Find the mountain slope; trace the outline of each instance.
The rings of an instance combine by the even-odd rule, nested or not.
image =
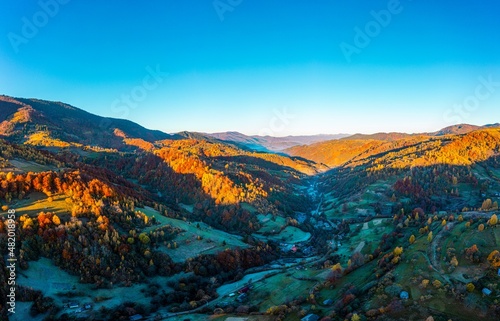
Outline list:
[[[105,148],[130,149],[123,141],[123,137],[117,136],[114,129],[118,129],[128,137],[140,139],[150,142],[174,137],[160,131],[150,130],[130,121],[126,120],[101,117],[67,104],[34,99],[14,98],[0,95],[0,135],[16,143],[29,143],[43,145],[47,143],[62,147],[73,145],[93,145]]]
[[[445,136],[452,137],[466,135],[476,131],[498,128],[498,124],[480,126],[465,124],[460,124],[447,127],[432,133],[413,134],[399,133],[379,133],[367,135],[363,134],[357,134],[337,140],[325,141],[309,145],[294,146],[283,151],[285,153],[292,156],[297,156],[333,167],[339,166],[351,161],[354,161],[389,151],[393,149],[415,145],[428,140],[430,141],[443,139],[446,140]]]
[[[449,135],[466,134],[472,131],[482,128],[487,127],[485,126],[479,126],[467,124],[459,124],[457,125],[449,126],[442,129],[436,132],[432,133],[430,133],[430,135],[437,136]]]

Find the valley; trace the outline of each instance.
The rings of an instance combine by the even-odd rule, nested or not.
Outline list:
[[[323,320],[418,320],[432,316],[436,320],[490,320],[499,314],[500,227],[498,220],[500,193],[500,129],[496,126],[463,126],[415,135],[393,133],[373,135],[303,137],[280,140],[249,138],[234,133],[213,135],[186,132],[174,134],[151,131],[131,122],[102,118],[66,104],[1,96],[0,197],[3,213],[15,209],[18,313],[9,315],[2,302],[2,317],[11,320],[238,320],[300,320],[314,314]],[[5,260],[7,256],[7,216],[0,219],[0,245]],[[6,273],[2,273],[2,295],[7,292]],[[105,119],[114,125],[108,128],[95,126]],[[58,123],[51,120],[50,115],[65,115]],[[287,147],[276,152],[268,151],[279,144]],[[264,144],[255,150],[249,144]],[[290,146],[289,142],[307,144]]]

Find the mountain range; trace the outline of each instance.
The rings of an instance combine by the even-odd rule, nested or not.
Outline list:
[[[186,131],[172,134],[148,129],[130,121],[97,116],[65,103],[0,96],[0,205],[4,212],[15,210],[18,267],[16,297],[21,304],[14,318],[6,312],[9,272],[3,259],[0,265],[0,320],[98,320],[163,319],[222,320],[230,318],[256,320],[299,320],[305,318],[328,320],[453,320],[491,320],[500,317],[498,280],[500,227],[498,222],[500,195],[500,124],[480,126],[460,124],[429,133],[391,133],[273,137],[249,136],[236,132],[210,134]],[[12,226],[4,215],[0,219],[0,247],[7,249],[7,227]]]

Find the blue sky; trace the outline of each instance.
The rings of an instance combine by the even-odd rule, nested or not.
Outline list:
[[[249,134],[270,134],[275,135],[393,131],[418,132],[435,130],[456,123],[482,124],[500,122],[500,33],[499,4],[495,1],[468,1],[457,5],[454,1],[406,0],[397,1],[323,0],[308,1],[298,0],[279,1],[257,0],[111,1],[43,0],[39,1],[11,1],[0,4],[0,94],[62,101],[100,115],[133,120],[146,127],[171,132],[184,130],[210,132],[234,130]]]

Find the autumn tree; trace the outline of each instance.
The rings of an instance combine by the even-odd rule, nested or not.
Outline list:
[[[498,219],[496,214],[493,214],[490,219],[488,223],[489,225],[494,226],[498,223]]]
[[[493,268],[500,268],[500,252],[497,250],[493,250],[489,255],[487,259]]]
[[[56,225],[57,225],[57,226],[61,224],[60,218],[56,215],[54,214],[52,218],[52,222]]]
[[[330,283],[334,283],[342,277],[342,267],[339,262],[332,267],[330,272],[327,277],[327,279]]]
[[[465,250],[465,258],[469,260],[474,263],[475,262],[479,262],[480,258],[480,253],[478,248],[476,244],[473,245]]]
[[[393,252],[394,254],[394,256],[401,256],[401,255],[403,252],[403,247],[396,247]]]
[[[482,204],[481,209],[483,210],[487,210],[491,209],[493,204],[492,205],[492,200],[490,199],[486,199]]]

